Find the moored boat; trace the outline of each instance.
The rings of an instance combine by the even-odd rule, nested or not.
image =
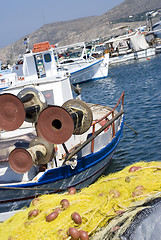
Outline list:
[[[124,102],[124,92],[114,108],[84,102],[79,99],[74,99],[69,78],[64,71],[58,71],[52,48],[47,44],[35,45],[33,51],[24,55],[23,71],[25,75],[23,79],[15,78],[10,85],[10,87],[0,92],[0,121],[1,137],[0,146],[1,151],[0,158],[0,188],[1,192],[0,201],[0,213],[8,212],[12,213],[13,210],[17,210],[24,206],[33,198],[38,195],[54,192],[61,192],[73,186],[77,188],[85,187],[95,181],[103,172],[111,160],[122,135],[124,122],[123,104]]]
[[[70,80],[72,84],[76,84],[91,80],[93,80],[107,77],[108,75],[109,54],[107,51],[100,59],[99,57],[99,59],[93,56],[92,55],[90,50],[89,52],[87,47],[86,49],[86,45],[84,42],[80,43],[65,46],[56,48],[55,49],[54,51],[56,52],[58,61],[59,67],[62,67],[68,71],[69,71],[70,75]]]
[[[156,53],[160,53],[161,51],[161,21],[160,21],[156,23],[152,26],[152,31],[154,35],[155,39],[154,37],[155,42],[154,40],[154,45],[156,49]]]
[[[1,64],[3,63],[0,61],[0,90],[5,88],[8,87],[7,81],[9,81],[3,77],[5,76],[3,75],[10,74],[11,73],[11,69],[8,68],[6,64],[5,66]]]
[[[138,31],[134,32],[130,32],[127,34],[113,38],[105,42],[108,47],[110,52],[109,65],[126,61],[133,60],[150,57],[155,55],[155,47],[149,46],[149,45],[146,40],[145,37],[144,33],[139,32],[141,31]]]

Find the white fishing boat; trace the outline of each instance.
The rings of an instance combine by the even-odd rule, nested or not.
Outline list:
[[[58,70],[54,59],[52,59],[54,55],[53,55],[51,59],[46,59],[49,55],[35,54],[38,52],[44,51],[46,50],[53,51],[53,49],[50,45],[49,42],[44,42],[42,43],[34,44],[35,49],[34,47],[33,51],[29,50],[25,53],[24,53],[23,57],[12,66],[11,70],[8,74],[4,74],[0,76],[0,90],[14,88],[12,87],[18,86],[21,81],[24,82],[28,81],[32,78],[36,81],[42,78],[49,77],[59,78],[61,76],[68,75],[70,74],[66,71],[62,71]],[[51,52],[50,54],[51,57]]]
[[[132,60],[136,60],[142,58],[147,58],[155,55],[155,47],[150,47],[146,40],[144,35],[145,34],[138,31],[136,32],[131,32],[127,34],[113,38],[105,42],[108,47],[110,53],[109,64],[109,65],[126,61]]]
[[[92,56],[91,52],[87,50],[85,43],[83,42],[79,43],[65,46],[56,48],[55,49],[57,56],[59,67],[63,68],[68,71],[69,70],[71,83],[74,84],[81,83],[86,81],[98,79],[107,77],[108,75],[109,54],[107,51],[100,59],[99,57],[99,59]]]
[[[152,26],[152,32],[154,35],[154,45],[156,49],[156,53],[161,53],[161,21],[160,21],[156,23]]]
[[[2,63],[0,60],[0,76],[2,76],[3,75],[11,72],[11,71],[10,67],[9,69],[7,65],[3,64]]]
[[[9,216],[27,204],[34,198],[39,195],[48,193],[64,191],[71,187],[82,188],[94,182],[103,172],[107,167],[114,154],[122,135],[124,122],[124,113],[123,109],[124,97],[124,92],[113,108],[90,103],[86,103],[78,99],[74,99],[69,78],[66,73],[58,70],[53,50],[48,43],[35,44],[33,50],[24,55],[23,69],[24,77],[19,79],[13,72],[13,77],[8,88],[0,91],[0,192],[0,221],[3,221],[3,217]]]
[[[5,68],[1,66],[3,65],[2,64],[0,60],[0,90],[7,88],[8,88],[8,76],[11,76],[7,74],[10,74],[11,73],[11,69],[8,68],[6,64]],[[6,76],[7,75],[7,78]]]
[[[3,68],[1,68],[1,61],[0,64],[0,90],[2,90],[10,87],[11,84],[13,79],[14,79],[18,77],[22,77],[23,75],[23,59],[19,59],[16,63],[11,66],[9,65],[5,65],[5,68],[3,64]]]

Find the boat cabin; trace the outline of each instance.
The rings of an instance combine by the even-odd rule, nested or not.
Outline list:
[[[57,68],[55,58],[53,52],[53,51],[50,47],[49,42],[46,42],[42,43],[34,44],[32,52],[24,54],[23,69],[23,76],[26,80],[32,76],[34,80],[38,79],[36,80],[46,77],[52,77],[52,76],[57,74]]]
[[[22,70],[22,75],[19,75],[15,72],[5,75],[1,76],[0,79],[0,90],[13,88],[20,85],[24,85],[39,82],[41,79],[47,81],[63,77],[67,77],[69,75],[66,70],[65,72],[57,68],[57,66],[55,56],[53,52],[53,48],[49,45],[49,42],[45,42],[41,43],[38,43],[33,45],[33,50],[25,53],[23,56],[23,64],[21,64]]]

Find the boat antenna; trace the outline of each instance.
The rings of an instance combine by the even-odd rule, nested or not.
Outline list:
[[[29,53],[30,52],[29,45],[29,37],[25,37],[24,39],[24,43],[26,46],[26,53]]]

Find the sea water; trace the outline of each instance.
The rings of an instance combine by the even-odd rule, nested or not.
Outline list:
[[[109,76],[106,78],[81,84],[80,86],[82,90],[82,100],[87,102],[98,103],[104,105],[115,106],[123,91],[125,92],[124,108],[125,114],[125,123],[123,135],[108,169],[106,170],[106,174],[120,170],[126,166],[141,161],[161,161],[161,55],[156,55],[155,57],[118,64],[114,66],[109,66]],[[133,129],[132,131],[127,125]],[[133,132],[134,129],[137,133]]]

